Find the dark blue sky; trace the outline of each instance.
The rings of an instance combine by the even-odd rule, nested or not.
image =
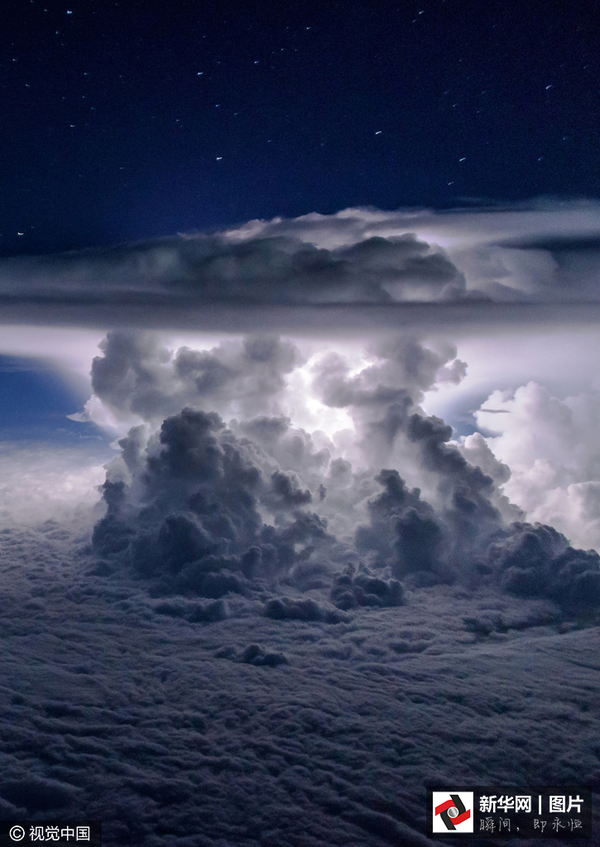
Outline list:
[[[598,3],[579,0],[563,4],[426,0],[414,3],[358,0],[315,2],[198,3],[192,0],[106,2],[102,0],[14,0],[2,6],[1,97],[3,140],[1,163],[0,255],[44,252],[146,238],[278,215],[295,216],[313,211],[331,213],[350,205],[451,207],[472,198],[497,201],[523,199],[538,195],[600,196],[600,144]]]

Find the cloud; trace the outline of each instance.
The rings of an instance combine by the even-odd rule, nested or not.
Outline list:
[[[191,327],[213,331],[266,331],[274,322],[280,332],[294,330],[307,334],[404,325],[461,326],[473,321],[510,324],[530,321],[542,313],[548,321],[589,320],[591,310],[596,318],[598,303],[592,281],[600,260],[594,247],[600,228],[597,203],[544,203],[522,207],[443,213],[350,209],[331,216],[309,215],[296,219],[258,222],[212,235],[199,234],[46,257],[14,258],[0,264],[0,302],[7,323],[57,323],[94,326]],[[559,236],[572,238],[572,251],[552,241]]]
[[[174,355],[153,332],[111,331],[100,345],[103,355],[93,358],[91,374],[93,394],[118,418],[137,416],[146,421],[162,421],[167,415],[178,412],[189,402],[210,404],[212,410],[221,409],[247,417],[278,408],[269,400],[285,387],[285,376],[302,363],[300,351],[292,342],[272,335],[247,337],[240,341],[224,341],[210,350],[194,350],[183,346]]]
[[[130,481],[108,478],[103,487],[107,512],[94,528],[93,545],[99,557],[116,557],[143,576],[157,578],[164,592],[182,591],[216,599],[230,592],[244,594],[247,579],[291,574],[294,564],[312,559],[316,548],[330,548],[334,540],[326,531],[326,520],[301,508],[311,504],[312,493],[300,487],[296,475],[278,469],[266,475],[255,460],[260,454],[259,447],[237,439],[216,414],[188,409],[163,421],[158,438],[151,439],[142,460],[140,456],[140,427],[120,442]],[[269,513],[274,524],[263,523],[263,513]],[[113,473],[118,476],[122,467],[117,461]],[[270,463],[263,454],[263,466]]]
[[[508,591],[520,596],[545,596],[553,600],[567,612],[583,615],[595,609],[600,602],[600,556],[594,551],[576,550],[569,546],[566,538],[549,526],[514,523],[488,550],[488,560],[493,568],[500,572],[501,585]]]
[[[356,574],[354,566],[350,565],[344,572],[337,575],[333,581],[330,594],[332,602],[339,608],[347,610],[363,606],[385,607],[402,605],[403,600],[403,589],[401,583],[394,579],[388,580],[383,579],[378,574],[363,566]]]
[[[598,785],[597,676],[593,661],[600,599],[600,556],[589,548],[597,517],[597,388],[592,384],[571,398],[546,385],[503,380],[467,399],[480,431],[459,438],[449,416],[429,412],[430,397],[463,390],[471,365],[460,346],[468,334],[505,322],[504,357],[519,320],[562,321],[568,302],[591,297],[588,279],[569,289],[567,275],[593,271],[598,212],[595,203],[440,214],[359,210],[287,221],[255,222],[230,232],[5,264],[0,271],[0,297],[13,297],[13,315],[100,324],[113,316],[92,367],[87,417],[115,425],[115,458],[53,452],[51,445],[5,452],[5,509],[25,516],[19,485],[31,502],[29,523],[7,522],[0,533],[0,625],[5,651],[0,699],[0,736],[4,753],[0,806],[3,817],[101,817],[108,842],[158,845],[271,844],[426,844],[425,784]],[[151,328],[186,325],[242,333],[178,342]],[[45,520],[63,503],[81,503],[88,522]],[[326,344],[310,337],[321,326]]]
[[[338,623],[349,620],[331,608],[317,602],[310,598],[295,599],[287,597],[270,599],[265,605],[263,613],[266,617],[277,620],[323,621],[327,623]]]
[[[0,288],[2,299],[7,305],[26,304],[100,306],[111,301],[124,307],[153,306],[167,313],[214,304],[241,305],[311,305],[345,303],[377,303],[458,299],[464,296],[464,279],[441,250],[417,239],[413,233],[405,232],[388,238],[376,237],[365,238],[358,243],[329,250],[291,235],[237,239],[226,233],[213,236],[196,235],[46,258],[11,260],[4,264]]]
[[[106,478],[104,465],[113,453],[102,444],[62,444],[54,442],[0,442],[0,515],[3,525],[42,523],[47,520],[76,521],[89,525],[95,518],[91,511],[100,498],[98,488]]]
[[[175,600],[163,601],[159,602],[154,606],[154,610],[157,614],[164,615],[174,618],[180,618],[192,623],[211,623],[225,619],[229,616],[227,606],[223,599],[217,600],[203,604],[196,601],[187,601],[183,598],[178,598]]]
[[[465,585],[491,584],[513,593],[555,600],[566,616],[591,613],[600,603],[598,556],[570,547],[566,539],[549,527],[524,523],[522,513],[506,496],[511,468],[497,458],[482,435],[457,444],[451,427],[439,418],[425,414],[418,402],[435,383],[458,380],[466,368],[450,344],[433,349],[409,337],[389,338],[371,348],[371,362],[353,375],[348,361],[335,352],[324,355],[312,368],[315,388],[325,406],[347,408],[355,426],[353,443],[339,448],[331,439],[319,450],[309,433],[294,428],[286,416],[247,417],[227,424],[211,407],[215,398],[222,408],[242,410],[238,397],[249,391],[258,407],[282,400],[288,376],[303,360],[289,341],[253,336],[199,354],[187,348],[172,354],[147,332],[110,333],[92,369],[92,385],[117,414],[138,412],[148,423],[134,427],[119,442],[122,454],[109,466],[102,492],[107,514],[96,523],[92,543],[99,560],[112,562],[152,582],[152,594],[184,594],[217,600],[228,595],[250,598],[266,588],[279,593],[285,585],[303,591],[329,587],[332,601],[343,608],[395,605],[402,598],[401,580],[412,587],[455,582]],[[217,366],[218,379],[200,377],[177,382],[181,359]],[[515,551],[554,531],[557,543],[542,545],[543,554],[535,566],[521,560]],[[292,617],[305,607],[285,598],[272,600],[279,617]],[[197,404],[167,417],[153,430],[163,413],[187,399]],[[337,568],[361,564],[359,576],[335,576]],[[409,484],[389,462],[405,468],[414,483]],[[110,574],[115,566],[100,564]],[[500,404],[493,397],[486,407]],[[319,609],[307,600],[306,609]]]
[[[24,550],[23,565],[16,571],[7,533],[0,535],[0,624],[4,645],[0,727],[3,751],[0,808],[6,819],[101,818],[107,843],[144,843],[157,847],[167,839],[177,847],[235,841],[249,846],[298,840],[308,844],[427,844],[425,785],[488,784],[492,775],[500,784],[591,785],[598,784],[597,671],[591,658],[598,649],[597,628],[563,630],[551,602],[441,586],[407,593],[401,606],[354,608],[337,623],[315,619],[314,614],[278,619],[261,614],[265,605],[231,603],[227,619],[196,620],[193,610],[211,603],[179,598],[154,600],[124,574],[109,580],[89,575],[67,542],[32,531],[10,535]]]
[[[492,525],[523,519],[554,525],[579,547],[600,545],[593,448],[583,452],[582,426],[567,428],[558,424],[553,448],[537,434],[523,459],[526,427],[515,424],[512,448],[507,410],[491,398],[476,415],[481,427],[506,418],[504,435],[475,444],[474,437],[460,448],[468,463],[493,479],[485,493],[473,494],[476,471],[459,483],[449,469],[457,453],[424,412],[426,395],[468,382],[466,361],[440,331],[461,324],[458,339],[497,321],[513,328],[520,321],[596,320],[592,307],[578,305],[594,292],[598,213],[595,203],[439,213],[347,210],[334,216],[313,215],[290,221],[257,222],[213,236],[195,236],[33,261],[53,267],[57,309],[63,288],[75,310],[81,292],[99,286],[118,303],[121,292],[134,291],[140,305],[123,320],[148,326],[160,319],[167,326],[180,322],[174,314],[187,297],[184,321],[204,309],[198,325],[252,327],[254,333],[199,348],[193,342],[177,348],[152,330],[111,329],[91,367],[93,395],[85,411],[98,424],[113,424],[121,435],[142,424],[136,448],[131,434],[122,462],[126,468],[135,453],[143,466],[147,439],[166,420],[187,407],[220,415],[261,477],[258,512],[277,513],[276,502],[309,506],[327,522],[327,533],[352,549],[354,528],[369,522],[368,499],[377,495],[376,475],[383,469],[400,468],[409,489],[421,488],[420,502],[430,504],[458,546],[469,546],[470,558]],[[329,353],[319,355],[304,342],[314,329],[332,334]],[[419,534],[413,512],[398,517],[397,533]],[[363,359],[336,350],[334,341],[355,334],[352,343]],[[575,467],[563,468],[558,452],[579,452]],[[155,294],[168,292],[166,306],[152,305]],[[509,468],[510,478],[503,478],[490,456]],[[34,285],[48,283],[40,264]],[[278,334],[286,326],[294,329],[293,340]],[[444,570],[457,555],[446,548]],[[14,272],[27,275],[27,259]]]
[[[600,547],[600,505],[598,499],[598,481],[600,477],[600,455],[597,442],[597,434],[600,423],[600,398],[594,390],[561,399],[543,386],[533,381],[516,389],[494,392],[476,413],[478,426],[495,434],[484,437],[487,450],[510,470],[510,477],[500,480],[504,493],[534,521],[544,522],[556,527],[576,544],[585,547]],[[473,436],[466,439],[462,451],[465,456],[473,449],[474,439],[483,447],[483,436]],[[489,407],[503,414],[489,413]]]

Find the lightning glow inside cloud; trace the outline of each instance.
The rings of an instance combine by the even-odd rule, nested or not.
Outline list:
[[[183,846],[214,820],[207,844],[242,835],[254,844],[290,817],[284,829],[315,844],[372,840],[424,845],[424,785],[489,783],[491,772],[506,784],[592,784],[595,777],[592,647],[600,612],[600,386],[593,367],[598,358],[600,224],[597,203],[445,213],[362,210],[253,223],[232,231],[0,264],[0,297],[4,318],[0,354],[20,357],[19,368],[51,368],[72,387],[73,407],[64,428],[0,441],[0,560],[8,670],[2,692],[5,736],[20,754],[9,754],[0,788],[0,809],[7,820],[49,812],[102,817],[115,844],[171,829]],[[231,797],[244,798],[236,831],[231,828]],[[450,765],[440,764],[439,745],[451,743]],[[565,746],[565,718],[578,730]]]
[[[600,215],[594,202],[561,207],[544,206],[445,213],[347,210],[334,216],[309,215],[295,220],[255,221],[235,230],[44,258],[9,260],[0,267],[0,298],[19,319],[3,333],[3,350],[53,360],[62,371],[84,377],[92,395],[72,420],[90,421],[116,438],[103,495],[106,514],[96,533],[97,549],[139,560],[146,509],[153,509],[163,536],[187,532],[187,546],[199,556],[228,556],[234,573],[251,549],[272,560],[263,573],[288,575],[303,561],[309,567],[360,558],[390,575],[424,581],[448,580],[488,559],[497,533],[519,547],[519,530],[508,530],[513,520],[549,523],[576,545],[600,547],[599,465],[592,436],[598,387],[577,364],[597,351],[595,278],[600,266]],[[198,495],[229,522],[236,510],[215,480],[246,489],[246,521],[227,531],[190,501],[170,498],[180,450],[211,451],[222,457],[215,466],[198,464]],[[54,487],[54,499],[79,499],[82,482]],[[62,321],[62,327],[37,326],[40,313]],[[97,460],[90,455],[84,478],[97,478]],[[203,474],[215,474],[214,490],[204,489]],[[503,580],[527,593],[514,576]]]

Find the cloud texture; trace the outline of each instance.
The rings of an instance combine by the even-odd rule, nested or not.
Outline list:
[[[0,302],[6,323],[53,322],[98,326],[112,324],[229,330],[264,329],[275,320],[280,331],[333,331],[345,322],[348,327],[390,327],[402,321],[447,325],[486,321],[510,323],[534,319],[533,306],[552,321],[597,318],[598,297],[594,282],[600,262],[600,217],[596,203],[549,203],[520,208],[461,211],[437,215],[424,211],[387,213],[369,209],[349,209],[332,216],[309,215],[293,220],[255,221],[235,230],[209,235],[200,234],[49,257],[11,259],[0,264]]]
[[[206,601],[151,599],[138,582],[86,574],[86,554],[67,555],[74,540],[49,527],[0,535],[1,601],[0,625],[4,647],[0,729],[2,770],[0,808],[3,817],[41,820],[88,816],[101,819],[107,845],[137,843],[157,847],[213,847],[231,842],[249,847],[287,843],[302,845],[432,845],[425,835],[425,784],[521,784],[599,784],[597,729],[597,629],[562,631],[551,603],[459,591],[443,586],[409,593],[401,607],[362,606],[331,619],[320,617],[306,600],[288,604],[291,615],[258,614],[254,607],[231,599],[226,620]]]
[[[594,659],[600,604],[599,531],[598,386],[592,382],[575,397],[538,382],[479,386],[466,409],[476,409],[467,435],[427,410],[433,396],[463,391],[469,365],[460,352],[461,339],[498,321],[509,338],[521,321],[576,319],[583,301],[587,320],[594,320],[599,215],[595,203],[439,214],[361,210],[250,224],[230,231],[43,259],[14,260],[0,266],[0,296],[7,318],[101,325],[114,316],[89,373],[92,397],[75,419],[95,421],[115,434],[116,453],[100,473],[98,457],[66,455],[53,445],[2,451],[4,528],[0,531],[1,623],[6,668],[0,692],[0,812],[5,818],[94,817],[103,819],[107,843],[173,847],[369,845],[425,845],[425,786],[429,784],[600,785],[597,663]],[[163,330],[185,325],[235,332],[176,343]],[[55,511],[79,500],[88,522]],[[19,484],[28,491],[29,515],[17,504]]]
[[[217,599],[232,594],[254,597],[257,590],[279,590],[286,584],[302,590],[327,586],[337,607],[396,605],[403,594],[398,579],[413,587],[454,582],[474,586],[490,585],[523,596],[553,599],[567,615],[589,615],[600,603],[600,560],[596,552],[573,549],[563,535],[544,525],[523,523],[524,512],[510,502],[501,486],[510,480],[510,467],[498,461],[484,440],[454,444],[452,428],[420,407],[424,392],[437,382],[460,382],[466,368],[450,344],[433,349],[411,337],[388,338],[371,349],[371,363],[353,373],[347,360],[335,353],[325,353],[312,364],[313,390],[325,407],[346,408],[354,424],[353,433],[306,433],[281,414],[255,414],[259,409],[276,412],[286,396],[286,377],[306,363],[293,343],[274,337],[253,336],[200,352],[184,348],[171,353],[150,334],[118,331],[108,336],[92,366],[92,382],[97,397],[118,415],[137,415],[141,422],[119,441],[121,455],[110,467],[102,490],[107,512],[94,528],[93,549],[109,570],[119,566],[152,580],[154,594],[179,593]],[[218,411],[244,415],[226,424]],[[295,616],[286,605],[279,607],[281,617]],[[363,576],[347,576],[358,566]]]
[[[597,434],[600,421],[600,397],[596,391],[589,391],[562,399],[540,384],[533,381],[515,390],[495,391],[475,415],[480,427],[491,432],[485,441],[496,456],[512,470],[504,486],[505,493],[535,520],[552,524],[584,547],[600,547],[600,506],[598,482],[600,474]],[[467,452],[473,440],[466,439]]]

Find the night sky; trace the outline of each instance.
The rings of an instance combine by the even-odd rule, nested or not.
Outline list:
[[[263,3],[130,2],[25,0],[5,3],[2,10],[1,109],[2,128],[0,250],[3,255],[46,252],[108,244],[222,226],[251,219],[333,212],[351,206],[446,208],[469,203],[522,200],[537,196],[597,197],[600,191],[597,151],[600,143],[598,3],[577,1],[563,4],[488,2],[482,5],[456,0],[416,3],[379,2]]]
[[[429,2],[167,3],[21,0],[1,9],[0,385],[0,842],[8,822],[102,821],[104,847],[434,847],[426,789],[437,786],[445,798],[470,787],[512,797],[539,787],[560,796],[591,788],[596,844],[600,827],[600,375],[599,3]],[[574,844],[575,812],[540,818],[557,844]],[[472,805],[473,845],[487,847],[500,819]],[[531,837],[509,841],[521,847],[540,843],[538,817],[528,820]]]

